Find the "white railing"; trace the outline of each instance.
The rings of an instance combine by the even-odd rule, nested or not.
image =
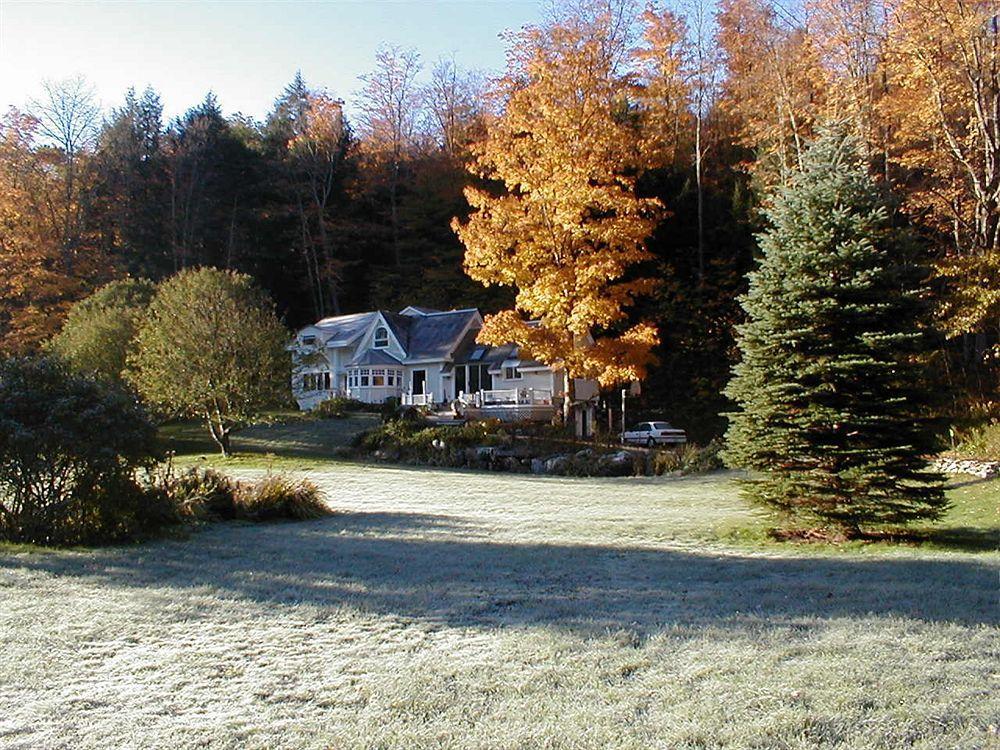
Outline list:
[[[507,406],[552,405],[552,391],[547,389],[523,388],[506,389],[482,390],[472,395],[474,405],[480,407]]]
[[[401,398],[402,400],[402,405],[409,406],[432,406],[434,402],[431,394],[407,394],[403,393]]]

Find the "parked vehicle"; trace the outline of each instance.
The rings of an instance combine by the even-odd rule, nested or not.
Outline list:
[[[674,428],[669,423],[662,421],[651,421],[638,423],[623,433],[622,440],[623,444],[644,445],[651,448],[660,445],[681,445],[687,443],[686,434],[683,430]]]

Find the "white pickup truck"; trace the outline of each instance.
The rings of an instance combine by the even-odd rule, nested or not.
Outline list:
[[[652,448],[658,445],[681,445],[686,443],[686,433],[682,430],[673,428],[669,423],[661,421],[651,421],[638,423],[623,433],[622,442],[626,444],[641,445]]]

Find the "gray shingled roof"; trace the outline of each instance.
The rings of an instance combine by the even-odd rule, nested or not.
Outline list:
[[[319,330],[325,346],[344,346],[352,343],[372,325],[380,313],[406,353],[406,360],[446,359],[467,340],[474,342],[475,332],[463,338],[462,333],[479,314],[475,308],[449,311],[407,315],[386,311],[361,313],[325,318],[312,326]],[[388,360],[365,362],[365,364],[387,364],[399,362],[387,354]]]
[[[313,327],[317,328],[322,334],[324,344],[329,345],[342,346],[352,341],[369,327],[376,315],[374,312],[360,313],[326,318],[315,323]]]
[[[401,362],[390,354],[382,350],[368,350],[360,353],[360,355],[348,362],[348,366],[393,365],[401,365]]]
[[[449,357],[459,342],[459,338],[466,327],[478,314],[476,309],[468,309],[429,314],[424,316],[416,316],[409,318],[408,340],[404,344],[409,360],[442,359]]]

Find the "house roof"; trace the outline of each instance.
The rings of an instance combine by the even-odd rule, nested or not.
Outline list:
[[[361,352],[357,356],[347,363],[348,367],[378,365],[401,365],[401,362],[390,354],[382,350],[366,350]]]
[[[415,316],[424,315],[441,312],[441,311],[435,309],[412,305],[410,305],[400,311],[399,315],[410,316]]]
[[[317,329],[323,338],[323,343],[327,346],[347,346],[366,331],[376,316],[375,312],[366,312],[325,318],[309,327]]]
[[[424,315],[409,317],[408,337],[403,345],[407,352],[407,360],[444,359],[450,357],[457,347],[464,332],[471,322],[478,317],[478,311],[473,309],[429,313]]]
[[[483,364],[488,365],[490,371],[496,373],[504,366],[511,366],[511,362],[518,361],[521,368],[544,367],[542,363],[535,360],[519,356],[519,348],[514,344],[510,343],[499,346],[489,346],[476,343],[475,336],[479,331],[473,331],[471,338],[467,337],[462,343],[454,358],[456,364]]]
[[[445,311],[436,311],[411,306],[399,313],[387,311],[368,312],[325,318],[302,331],[317,331],[325,347],[344,347],[355,343],[381,317],[404,350],[406,361],[443,360],[450,358],[467,336],[463,336],[470,325],[476,322],[480,312],[474,308]],[[387,355],[390,360],[372,361],[364,364],[399,364],[399,360]],[[349,364],[362,364],[359,360]]]

